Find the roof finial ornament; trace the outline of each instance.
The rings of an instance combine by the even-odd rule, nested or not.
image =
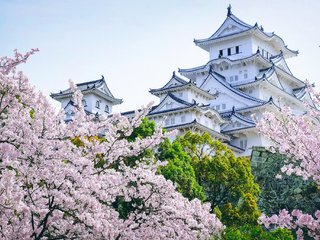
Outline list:
[[[175,77],[175,71],[173,71],[173,77]]]
[[[100,80],[104,80],[104,75],[101,75],[101,77],[102,79]]]
[[[213,71],[213,69],[212,65],[210,65],[209,69],[209,73],[210,75]]]
[[[233,106],[232,109],[232,114],[236,113],[235,112],[235,106]]]
[[[232,14],[231,9],[232,8],[230,3],[227,9],[228,10],[227,15],[228,16],[230,16]]]

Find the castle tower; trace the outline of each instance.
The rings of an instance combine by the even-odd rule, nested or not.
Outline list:
[[[82,102],[86,113],[91,114],[108,115],[112,113],[112,106],[122,103],[122,99],[115,98],[112,94],[107,85],[103,76],[102,78],[97,80],[76,84],[77,88],[82,91],[83,97]],[[52,93],[50,96],[61,103],[61,106],[64,110],[66,114],[66,121],[70,121],[73,115],[72,108],[73,103],[71,99],[72,99],[72,93],[69,87],[68,89],[61,91],[57,93]]]
[[[209,38],[194,40],[195,45],[209,53],[209,61],[204,65],[186,69],[179,69],[179,73],[187,79],[178,80],[176,75],[161,89],[151,89],[151,93],[159,97],[161,102],[149,115],[158,114],[156,119],[165,116],[171,116],[173,112],[168,108],[166,112],[160,109],[171,95],[189,102],[191,100],[206,107],[219,114],[222,120],[217,117],[205,120],[201,122],[205,128],[219,132],[219,138],[235,150],[237,155],[250,155],[252,146],[265,146],[269,143],[258,133],[255,122],[252,118],[253,114],[259,119],[264,111],[272,111],[283,106],[288,106],[297,114],[305,113],[305,103],[313,104],[310,96],[306,89],[306,84],[294,76],[286,63],[286,59],[299,55],[297,51],[293,51],[286,46],[284,40],[276,34],[265,31],[262,26],[247,24],[233,14],[229,5],[226,18],[220,27]],[[170,129],[175,128],[180,129],[179,125],[175,126],[166,122],[166,127]],[[185,117],[176,115],[178,119],[187,118],[186,112]],[[199,119],[199,115],[195,114],[195,119]],[[178,121],[173,120],[169,117],[171,123]],[[217,133],[212,136],[217,137]],[[210,95],[215,97],[206,97]]]

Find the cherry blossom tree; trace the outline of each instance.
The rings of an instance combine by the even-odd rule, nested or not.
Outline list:
[[[319,93],[315,93],[312,88],[309,90],[314,97],[314,106],[306,106],[309,114],[296,116],[290,109],[286,107],[282,108],[278,113],[265,113],[262,119],[258,125],[260,132],[266,136],[273,144],[270,150],[279,152],[288,156],[288,160],[286,160],[285,164],[281,169],[282,173],[290,176],[293,174],[301,177],[305,180],[309,179],[320,187],[320,113],[316,106],[320,106],[320,97]],[[290,213],[284,209],[277,214],[270,217],[263,215],[260,220],[267,228],[273,226],[292,229],[296,229],[297,238],[302,239],[307,233],[311,238],[320,239],[320,209],[313,213],[304,213],[299,210],[295,210]],[[277,176],[281,179],[281,173]]]
[[[152,159],[140,159],[134,167],[130,167],[123,163],[124,158],[138,155],[142,150],[154,148],[165,137],[160,127],[156,127],[154,135],[142,139],[137,137],[134,141],[127,141],[134,128],[138,127],[147,111],[147,108],[139,112],[130,120],[117,113],[110,118],[86,116],[81,102],[82,96],[72,83],[71,88],[74,92],[73,102],[75,115],[72,122],[64,123],[64,112],[56,113],[45,97],[31,87],[26,76],[16,70],[17,65],[26,61],[29,56],[38,50],[35,49],[25,55],[15,52],[15,58],[0,58],[0,239],[157,239],[208,239],[213,236],[219,237],[223,230],[223,225],[210,210],[210,204],[203,204],[197,199],[189,201],[175,190],[175,186],[161,175],[155,173],[159,163]],[[120,215],[117,205],[119,198],[127,208],[126,215]],[[82,144],[75,144],[74,139]]]

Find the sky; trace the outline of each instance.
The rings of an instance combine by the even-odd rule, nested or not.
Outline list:
[[[209,53],[194,45],[193,39],[207,38],[214,33],[223,22],[226,17],[228,4],[232,4],[232,13],[242,20],[252,25],[256,23],[263,26],[265,31],[274,32],[282,38],[291,50],[299,50],[299,56],[288,59],[287,63],[295,76],[302,80],[308,79],[320,89],[320,65],[319,61],[320,47],[320,0],[228,0],[153,0],[0,0],[0,56],[12,56],[14,48],[24,53],[32,48],[39,48],[40,52],[30,58],[27,64],[19,67],[28,77],[32,85],[49,98],[50,93],[66,89],[70,79],[77,83],[99,79],[104,75],[107,85],[115,97],[123,99],[123,103],[113,108],[114,112],[133,110],[147,104],[151,101],[158,103],[158,99],[149,93],[149,89],[162,87],[179,68],[190,68],[205,64],[209,59]],[[58,109],[60,105],[50,98],[53,105]]]

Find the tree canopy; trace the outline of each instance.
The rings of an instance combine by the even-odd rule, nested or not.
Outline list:
[[[250,162],[248,158],[241,157],[237,158],[232,151],[219,141],[213,140],[208,133],[199,134],[188,132],[183,136],[178,138],[171,143],[167,141],[160,146],[158,156],[162,159],[168,159],[168,164],[160,170],[168,180],[169,179],[176,183],[182,194],[189,198],[197,195],[191,193],[202,191],[205,197],[205,201],[210,202],[213,209],[218,208],[222,215],[222,222],[227,225],[234,225],[248,223],[255,223],[260,214],[256,202],[256,198],[259,192],[259,186],[254,182],[254,178],[251,172]],[[187,167],[188,171],[182,174],[178,170],[182,165]],[[188,173],[188,179],[191,184],[185,185],[186,179],[185,173]]]
[[[156,174],[157,168],[163,164],[153,159],[142,159],[134,165],[126,164],[125,159],[139,155],[147,149],[152,149],[165,138],[161,128],[155,127],[152,132],[141,137],[137,133],[133,138],[134,130],[144,125],[144,116],[148,109],[137,112],[135,117],[130,120],[116,113],[111,118],[90,116],[86,115],[83,108],[81,91],[80,93],[71,82],[70,89],[73,93],[74,113],[73,121],[65,124],[63,111],[57,114],[42,94],[35,91],[30,85],[26,76],[16,70],[16,66],[28,58],[33,51],[24,55],[17,52],[14,58],[0,58],[0,229],[0,237],[4,239],[162,239],[176,238],[183,239],[208,239],[214,236],[219,236],[223,230],[223,225],[210,210],[210,204],[203,204],[197,199],[190,201],[175,190],[175,186],[161,175]],[[121,210],[124,205],[127,211]]]

